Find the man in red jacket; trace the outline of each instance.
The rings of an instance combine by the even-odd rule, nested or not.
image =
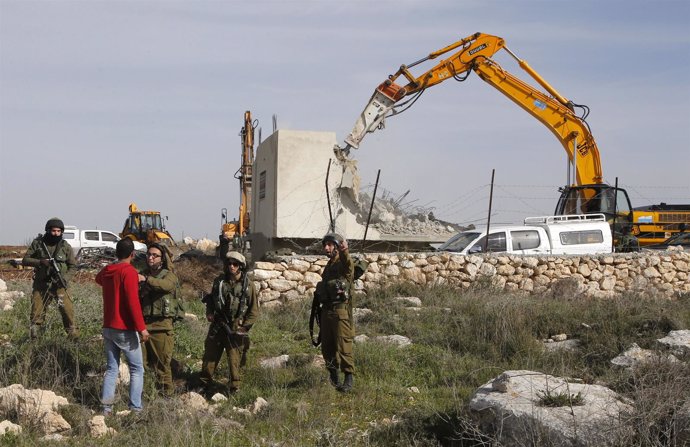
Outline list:
[[[103,334],[107,366],[101,396],[104,416],[112,413],[112,406],[115,400],[116,383],[119,372],[120,354],[124,354],[130,369],[129,408],[134,411],[141,411],[144,370],[141,343],[149,339],[142,313],[138,293],[138,272],[131,264],[135,247],[131,239],[123,239],[116,244],[116,252],[118,261],[103,268],[96,277],[96,282],[102,287],[103,301]]]

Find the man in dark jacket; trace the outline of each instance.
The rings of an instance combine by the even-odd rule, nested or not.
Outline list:
[[[79,334],[74,315],[73,302],[69,293],[68,282],[73,276],[76,263],[72,248],[63,238],[64,224],[59,218],[52,218],[45,224],[45,234],[34,239],[28,249],[22,261],[22,265],[34,267],[35,271],[34,275],[30,321],[30,334],[32,339],[37,338],[42,331],[48,305],[53,301],[56,301],[61,315],[64,328],[70,338],[77,338]]]

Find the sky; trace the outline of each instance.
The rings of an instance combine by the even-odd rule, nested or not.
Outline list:
[[[232,177],[241,162],[240,130],[246,109],[258,120],[262,140],[272,134],[274,114],[279,129],[335,132],[340,142],[348,134],[376,86],[399,67],[478,31],[503,37],[507,46],[539,72],[562,95],[591,109],[588,121],[600,150],[605,181],[627,187],[633,207],[657,203],[690,203],[690,1],[590,0],[433,1],[420,0],[132,1],[0,0],[0,245],[27,244],[53,215],[83,229],[121,230],[131,201],[143,209],[161,210],[174,237],[218,238],[221,207],[236,218],[239,201],[239,182]],[[379,195],[403,199],[406,209],[432,211],[438,217],[461,225],[486,221],[492,169],[495,173],[493,222],[514,223],[525,217],[552,213],[558,197],[557,187],[566,183],[566,153],[548,129],[473,74],[465,83],[448,81],[429,89],[409,111],[388,120],[385,129],[367,136],[355,154],[364,186],[371,189],[380,168]],[[527,81],[528,77],[506,53],[495,58],[505,69]]]

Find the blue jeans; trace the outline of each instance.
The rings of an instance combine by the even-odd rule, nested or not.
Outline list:
[[[109,328],[103,328],[104,343],[107,366],[102,389],[101,400],[104,412],[110,412],[115,399],[116,382],[119,374],[120,354],[124,354],[130,370],[129,398],[130,400],[129,409],[141,412],[144,371],[142,352],[139,335],[136,331],[121,330]]]

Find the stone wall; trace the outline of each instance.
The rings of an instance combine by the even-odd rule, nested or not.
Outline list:
[[[445,284],[465,289],[477,281],[490,282],[498,288],[508,291],[522,291],[528,293],[538,293],[550,290],[554,293],[581,293],[595,297],[612,297],[625,291],[643,291],[651,295],[661,295],[671,298],[690,292],[690,252],[678,248],[665,251],[651,251],[629,254],[611,254],[592,256],[520,256],[497,254],[461,256],[446,252],[432,253],[387,253],[363,255],[369,263],[367,271],[354,285],[357,290],[363,292],[397,281],[406,281],[421,285]],[[277,262],[257,262],[252,274],[263,305],[277,305],[282,302],[312,296],[315,286],[321,280],[320,273],[328,260],[323,256],[295,256],[282,258]]]

